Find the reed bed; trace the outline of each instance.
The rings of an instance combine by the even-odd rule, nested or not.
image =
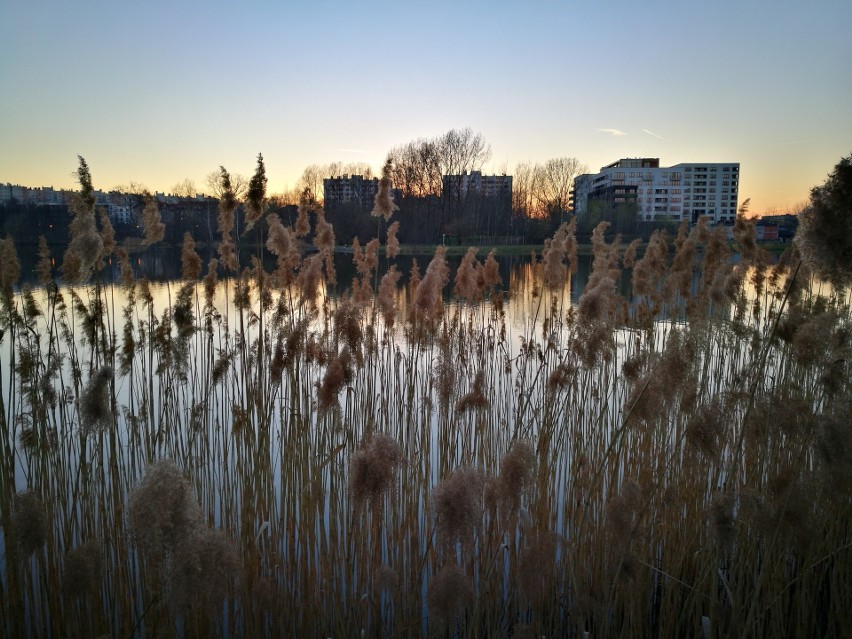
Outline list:
[[[183,281],[157,285],[135,278],[104,217],[96,225],[86,165],[61,286],[55,286],[45,245],[39,287],[16,286],[14,245],[3,240],[0,405],[0,634],[7,636],[225,636],[740,637],[852,635],[850,500],[852,457],[849,289],[820,283],[795,253],[774,263],[753,242],[753,228],[742,218],[735,229],[735,261],[723,230],[683,227],[676,239],[657,234],[640,255],[597,229],[587,287],[571,290],[577,263],[573,226],[566,225],[509,282],[502,282],[495,258],[470,251],[452,274],[441,247],[430,262],[401,275],[391,250],[379,260],[378,239],[353,247],[357,275],[347,287],[338,283],[332,258],[333,230],[307,193],[292,228],[264,211],[261,161],[245,209],[261,234],[252,265],[238,271],[228,174],[223,168],[219,256],[205,267],[186,238]],[[155,207],[145,208],[146,240],[156,244],[163,231]],[[392,201],[377,205],[379,229],[393,214]],[[122,266],[116,282],[106,277],[106,260]],[[274,271],[263,270],[264,253],[276,259]]]

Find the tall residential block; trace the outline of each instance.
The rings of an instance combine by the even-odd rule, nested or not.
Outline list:
[[[366,209],[372,209],[379,186],[379,180],[375,178],[366,178],[361,175],[345,175],[336,177],[327,178],[323,180],[323,195],[325,208],[333,208],[345,203],[354,202]]]

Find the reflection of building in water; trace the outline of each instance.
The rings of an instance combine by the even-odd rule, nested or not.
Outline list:
[[[588,213],[593,202],[615,207],[634,203],[640,220],[688,220],[695,222],[701,217],[709,217],[713,223],[732,223],[736,217],[740,163],[683,163],[661,168],[659,158],[631,158],[619,160],[601,168],[600,173],[579,175],[574,181],[573,200],[575,214],[582,216]]]
[[[323,179],[323,188],[324,206],[330,209],[345,203],[356,202],[362,207],[372,209],[379,185],[379,178],[366,178],[361,175],[345,175]]]

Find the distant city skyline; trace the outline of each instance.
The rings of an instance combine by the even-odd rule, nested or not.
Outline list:
[[[794,2],[643,3],[612,1],[601,5],[551,2],[387,3],[152,2],[142,5],[102,0],[78,2],[6,0],[0,7],[0,182],[73,189],[78,154],[87,158],[96,188],[106,190],[133,181],[162,193],[188,178],[205,192],[204,177],[222,164],[231,172],[251,175],[259,151],[266,161],[270,193],[292,189],[305,167],[315,164],[366,162],[377,174],[390,148],[465,127],[482,134],[493,150],[485,174],[513,173],[519,162],[543,162],[554,157],[575,157],[594,171],[623,157],[659,157],[664,165],[695,162],[735,162],[741,165],[740,201],[751,197],[753,212],[784,210],[806,199],[811,187],[822,183],[840,158],[852,152],[852,43],[848,33],[852,12],[849,2],[826,0],[809,4]]]

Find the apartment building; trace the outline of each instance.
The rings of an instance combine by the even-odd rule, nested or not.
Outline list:
[[[323,180],[323,189],[324,205],[326,209],[349,202],[356,202],[366,209],[372,209],[379,186],[379,178],[366,178],[361,175],[344,175],[336,177],[327,178]]]
[[[51,187],[40,187],[32,188],[10,183],[0,184],[0,204],[7,204],[13,202],[17,202],[18,204],[42,206],[51,205],[62,205],[66,203],[66,196],[64,191],[60,190],[56,190]]]
[[[596,200],[615,205],[635,202],[639,218],[644,221],[663,220],[681,221],[685,219],[695,223],[700,217],[709,217],[713,223],[733,223],[737,213],[740,163],[683,163],[661,168],[659,158],[629,158],[619,160],[601,168],[600,173],[580,175],[575,179],[573,200],[575,213],[582,216],[588,212],[590,203]]]
[[[482,175],[481,171],[471,171],[471,173],[464,173],[460,175],[448,175],[442,176],[442,185],[445,193],[457,194],[462,198],[466,198],[470,194],[475,194],[484,198],[503,199],[511,202],[512,186],[512,175]]]

